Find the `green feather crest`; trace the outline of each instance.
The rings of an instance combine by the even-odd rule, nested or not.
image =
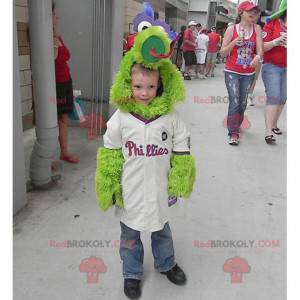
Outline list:
[[[152,61],[147,60],[149,49],[153,46],[158,54],[164,54],[170,51],[170,40],[165,32],[156,25],[141,32],[136,36],[134,45],[130,51],[126,53],[121,62],[120,67],[110,92],[110,102],[124,112],[132,112],[149,119],[158,115],[163,115],[172,111],[174,104],[185,99],[185,89],[182,75],[172,63],[169,58],[163,58]],[[158,69],[159,71],[163,87],[163,91],[162,95],[155,98],[147,106],[139,103],[132,99],[131,80],[131,68],[136,63],[140,63],[145,67],[151,69]],[[160,53],[163,49],[164,53]]]

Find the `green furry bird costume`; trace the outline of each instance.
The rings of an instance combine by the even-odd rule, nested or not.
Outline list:
[[[167,219],[167,209],[170,204],[168,197],[187,197],[191,195],[196,173],[194,158],[190,155],[189,134],[184,123],[174,108],[174,104],[185,99],[185,90],[182,75],[171,62],[169,58],[171,51],[170,40],[165,32],[157,26],[153,26],[137,34],[132,49],[124,56],[110,93],[110,102],[118,108],[107,124],[107,130],[104,136],[104,147],[99,148],[97,156],[97,166],[95,180],[96,195],[100,208],[105,211],[110,207],[115,205],[121,216],[121,220],[128,226],[137,230],[160,230]],[[142,65],[146,68],[158,70],[162,88],[160,93],[147,105],[141,104],[133,99],[131,83],[131,72],[132,66],[137,63]]]

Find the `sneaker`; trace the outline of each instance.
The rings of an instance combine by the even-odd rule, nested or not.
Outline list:
[[[141,295],[141,288],[140,286],[141,280],[133,279],[124,279],[124,292],[126,296],[130,299],[136,299],[140,297]]]
[[[206,78],[205,77],[202,73],[200,76],[200,80],[201,78],[202,80]]]
[[[239,143],[239,136],[236,134],[232,134],[229,139],[229,145],[232,145],[237,146]]]
[[[254,102],[254,98],[253,94],[250,94],[249,92],[248,97],[248,103],[250,106],[254,106],[255,105]]]
[[[205,74],[206,79],[209,75],[210,74]]]
[[[175,284],[177,285],[181,285],[185,284],[186,280],[186,278],[185,274],[181,268],[176,264],[171,270],[164,272],[162,272],[160,273],[166,275],[169,280],[170,281]]]
[[[211,77],[214,77],[214,73],[213,74],[212,72]]]
[[[189,75],[185,75],[184,78],[184,80],[191,80],[191,77]]]

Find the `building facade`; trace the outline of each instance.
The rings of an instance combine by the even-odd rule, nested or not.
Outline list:
[[[22,120],[24,130],[28,129],[33,127],[33,104],[31,71],[30,54],[29,29],[28,31],[28,4],[27,0],[15,0],[14,6],[15,12],[15,19],[17,30],[19,65],[20,88],[21,96]]]
[[[209,4],[210,1],[208,0],[200,0],[202,1],[195,0],[191,0],[189,1],[188,18],[188,22],[193,20],[201,24],[206,27],[207,25],[208,14]]]
[[[228,0],[224,0],[220,1],[220,0],[215,1],[207,0],[190,0],[189,4],[188,15],[188,19],[189,21],[193,20],[201,24],[203,27],[210,28],[213,26],[215,26],[220,29],[226,28],[227,24],[234,21],[236,13],[237,2],[232,1]]]
[[[189,0],[147,0],[152,6],[155,12],[155,18],[161,19],[166,21],[172,27],[174,31],[179,31],[182,25],[186,25],[187,21],[188,10],[188,6]],[[141,10],[145,1],[141,0],[125,0],[125,12],[124,35],[125,39],[128,35],[133,33],[132,22],[134,18]]]

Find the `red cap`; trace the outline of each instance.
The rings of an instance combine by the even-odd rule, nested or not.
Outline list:
[[[253,8],[257,8],[258,10],[258,7],[256,5],[249,1],[245,1],[241,3],[238,7],[238,13],[245,11],[249,11],[253,9]]]

